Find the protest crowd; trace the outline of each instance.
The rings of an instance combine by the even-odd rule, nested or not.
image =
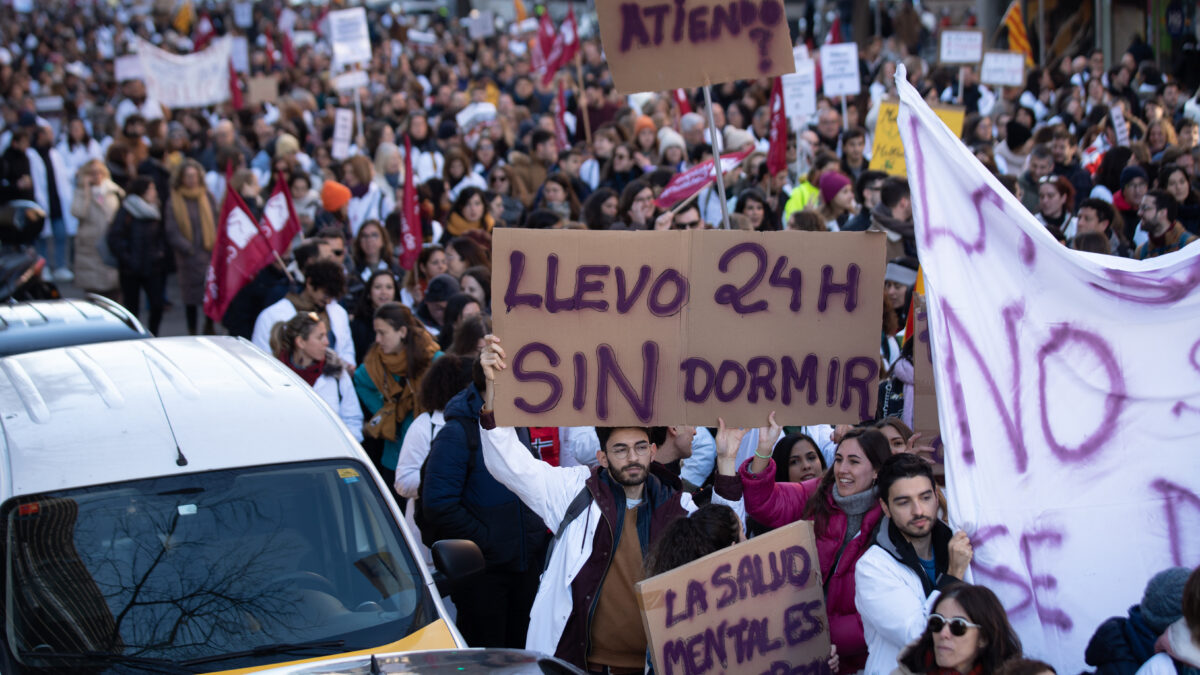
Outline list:
[[[1026,654],[995,593],[971,581],[972,540],[949,527],[940,445],[914,431],[914,293],[919,285],[911,187],[905,175],[872,165],[884,105],[895,104],[897,63],[928,103],[959,106],[961,140],[1064,248],[1142,260],[1181,250],[1200,237],[1200,67],[1184,59],[1166,68],[1141,38],[1118,54],[1087,48],[1026,67],[1023,86],[985,85],[976,66],[938,66],[937,33],[974,17],[939,15],[907,1],[886,6],[882,28],[857,46],[861,94],[834,98],[815,93],[815,111],[798,122],[774,111],[782,94],[773,78],[714,83],[709,106],[700,88],[618,94],[589,10],[551,15],[515,0],[514,17],[401,13],[398,6],[365,10],[372,52],[359,71],[335,60],[329,5],[185,3],[49,3],[0,9],[0,200],[33,200],[47,215],[39,243],[47,280],[115,298],[160,335],[165,312],[183,312],[189,334],[226,333],[251,340],[313,387],[364,446],[427,544],[452,537],[477,543],[487,569],[452,591],[458,629],[471,646],[526,648],[553,654],[589,672],[622,675],[651,669],[635,591],[637,582],[800,520],[813,522],[835,673],[1054,673]],[[878,232],[886,236],[877,410],[859,425],[786,426],[771,416],[757,429],[711,426],[619,427],[498,427],[493,413],[496,392],[512,374],[503,334],[492,335],[492,238],[499,229],[707,230],[724,228],[752,231]],[[1136,606],[1098,626],[1083,658],[1098,674],[1200,672],[1200,571],[1177,566],[1154,575]],[[159,100],[129,57],[145,70],[154,50],[197,55],[220,44],[230,51],[224,100],[198,107]],[[232,289],[213,266],[239,220],[288,224]],[[833,12],[808,14],[794,40],[816,54],[852,28]],[[714,159],[714,147],[725,157],[723,175],[680,188],[687,171]],[[366,76],[351,87],[337,84],[346,71]],[[705,672],[676,662],[674,672]]]

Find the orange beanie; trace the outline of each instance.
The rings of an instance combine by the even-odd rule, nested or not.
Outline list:
[[[349,188],[342,184],[332,180],[326,180],[323,185],[321,192],[322,205],[325,211],[330,213],[337,212],[348,204],[351,198],[351,192]]]

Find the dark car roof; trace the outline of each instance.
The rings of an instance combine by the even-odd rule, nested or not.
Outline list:
[[[0,304],[0,356],[74,345],[151,337],[150,333],[122,306],[102,296],[90,295],[85,299],[62,299]]]

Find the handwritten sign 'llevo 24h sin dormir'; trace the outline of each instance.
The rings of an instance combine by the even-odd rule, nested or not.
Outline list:
[[[497,420],[504,425],[547,426],[678,424],[715,425],[718,415],[734,426],[761,426],[771,410],[786,424],[856,422],[874,416],[877,390],[885,254],[883,233],[736,232],[732,231],[604,232],[497,229],[494,240],[493,301],[494,328],[508,356],[509,374],[501,380],[496,401]]]
[[[601,37],[615,86],[622,94],[713,84],[740,79],[766,77],[795,72],[783,0],[601,0],[595,4]]]

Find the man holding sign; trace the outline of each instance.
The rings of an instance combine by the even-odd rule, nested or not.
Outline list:
[[[552,654],[592,672],[618,674],[643,672],[647,645],[644,627],[635,620],[638,610],[633,586],[644,578],[643,558],[652,543],[671,522],[697,510],[690,494],[676,491],[649,474],[656,448],[645,427],[597,427],[602,449],[596,453],[600,467],[553,467],[534,458],[518,439],[514,429],[495,427],[496,376],[507,368],[505,352],[496,336],[488,336],[480,358],[486,380],[483,408],[480,415],[482,452],[487,468],[497,480],[510,489],[552,529],[555,535],[531,614],[526,648]],[[729,505],[742,516],[740,483],[730,475],[716,485],[712,501]],[[722,433],[718,439],[718,462],[732,463],[737,444]]]

